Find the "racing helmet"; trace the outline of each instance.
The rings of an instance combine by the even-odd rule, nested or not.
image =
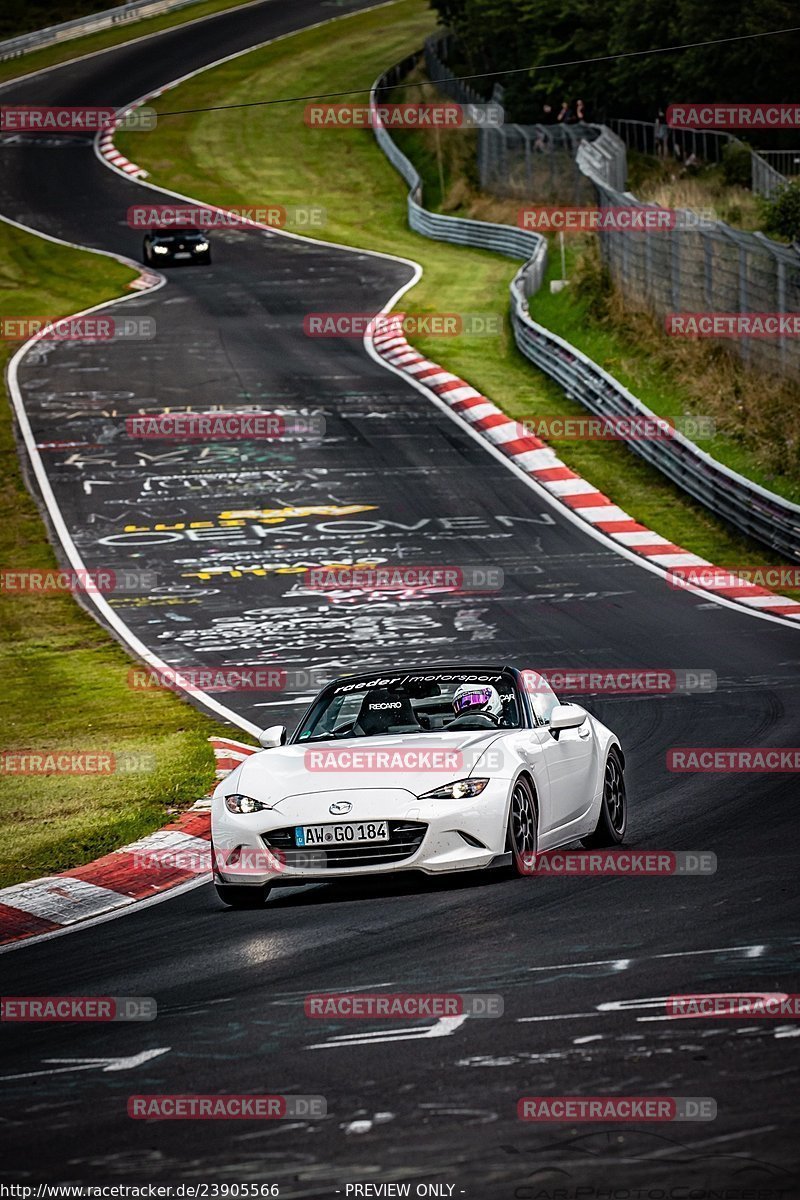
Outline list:
[[[470,713],[483,713],[499,720],[502,714],[503,708],[501,697],[493,685],[469,683],[462,683],[455,691],[452,702],[453,709],[456,717]]]

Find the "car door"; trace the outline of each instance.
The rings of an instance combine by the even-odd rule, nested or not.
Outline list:
[[[558,739],[548,732],[548,738],[544,750],[551,790],[551,809],[554,823],[547,832],[560,835],[557,840],[562,841],[569,835],[569,825],[580,821],[590,807],[593,798],[596,773],[596,745],[591,719],[587,716],[581,727],[559,730]]]
[[[557,844],[568,839],[570,825],[577,824],[590,806],[594,792],[596,768],[596,744],[591,720],[588,715],[583,724],[577,728],[560,730],[557,738],[549,731],[550,714],[560,702],[544,677],[534,672],[528,672],[525,685],[533,717],[538,724],[534,732],[541,747],[547,770],[549,789],[547,802],[540,802],[539,827],[540,846],[545,849],[547,844]]]

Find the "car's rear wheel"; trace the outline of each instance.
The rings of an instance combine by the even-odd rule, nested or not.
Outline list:
[[[516,875],[525,876],[532,874],[533,858],[536,853],[538,816],[533,788],[525,777],[520,777],[515,783],[512,791],[507,834],[507,847],[512,853],[512,866]]]
[[[257,909],[263,907],[271,889],[268,885],[256,886],[248,886],[215,884],[217,895],[225,904],[237,909]]]
[[[627,825],[627,799],[623,764],[618,751],[612,747],[609,753],[605,769],[602,801],[597,826],[591,834],[580,840],[585,848],[597,848],[617,845],[623,841]]]

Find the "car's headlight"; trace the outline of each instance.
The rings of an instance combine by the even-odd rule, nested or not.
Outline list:
[[[209,242],[199,242],[194,246],[195,252],[206,252],[209,248]]]
[[[165,254],[169,253],[169,247],[160,245],[154,245],[153,248],[154,252],[158,254]]]
[[[231,813],[240,814],[246,814],[268,809],[272,807],[251,797],[240,794],[232,794],[224,798],[225,806]]]
[[[434,798],[439,799],[458,799],[475,796],[481,793],[490,781],[486,778],[469,778],[456,781],[439,787],[421,795],[420,799]]]

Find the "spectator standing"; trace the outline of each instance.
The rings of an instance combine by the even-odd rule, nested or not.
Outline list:
[[[654,129],[655,151],[658,158],[665,159],[668,154],[668,142],[669,130],[663,110],[659,110],[658,114],[654,123]]]

